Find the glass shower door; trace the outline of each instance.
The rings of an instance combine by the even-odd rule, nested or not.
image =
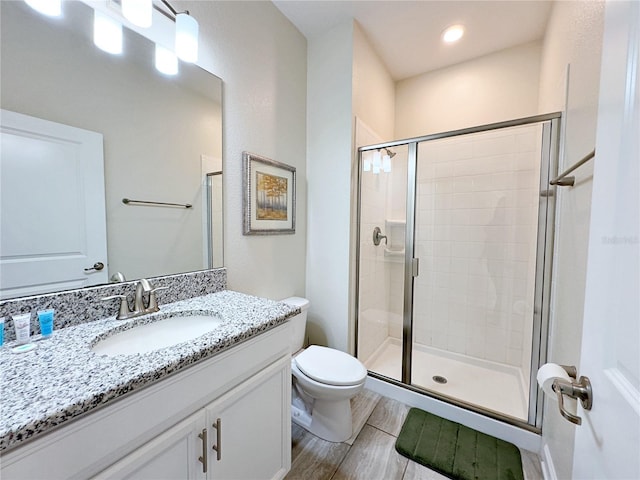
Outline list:
[[[358,263],[358,301],[357,356],[371,372],[400,381],[402,377],[402,354],[405,242],[407,182],[407,145],[363,152],[360,159],[360,190]]]
[[[414,279],[411,384],[475,406],[526,421],[528,417],[529,384],[533,327],[540,172],[541,164],[542,124],[532,124],[421,142],[417,145],[415,254],[420,260],[420,275]]]

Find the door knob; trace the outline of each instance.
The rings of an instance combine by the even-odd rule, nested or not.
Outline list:
[[[92,266],[94,267],[86,268],[84,270],[85,272],[94,271],[99,271],[103,269],[104,268],[104,264],[101,262],[97,262]]]

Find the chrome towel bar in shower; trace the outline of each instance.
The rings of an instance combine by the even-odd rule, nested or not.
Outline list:
[[[192,204],[184,204],[164,202],[147,201],[141,200],[135,200],[126,198],[122,198],[122,203],[129,205],[133,204],[146,205],[163,206],[167,206],[187,208],[192,208]]]
[[[568,176],[568,174],[572,172],[594,157],[595,155],[595,149],[558,176],[550,181],[550,185],[567,186],[574,186],[575,182],[575,176]]]

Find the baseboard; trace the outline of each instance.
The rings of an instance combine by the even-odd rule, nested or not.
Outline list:
[[[544,445],[541,451],[541,464],[544,480],[558,480],[555,469],[553,461],[547,444]]]
[[[541,449],[541,435],[490,418],[413,391],[369,376],[364,387],[382,395],[404,403],[410,406],[419,408],[452,421],[460,423],[468,427],[512,443],[521,448],[537,454]]]

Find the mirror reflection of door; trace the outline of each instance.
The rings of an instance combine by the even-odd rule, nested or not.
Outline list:
[[[108,268],[94,269],[94,264],[107,264],[103,155],[103,138],[101,134],[13,112],[1,110],[0,146],[1,150],[0,171],[1,192],[0,215],[2,219],[2,229],[0,233],[0,298],[8,298],[107,283]]]

